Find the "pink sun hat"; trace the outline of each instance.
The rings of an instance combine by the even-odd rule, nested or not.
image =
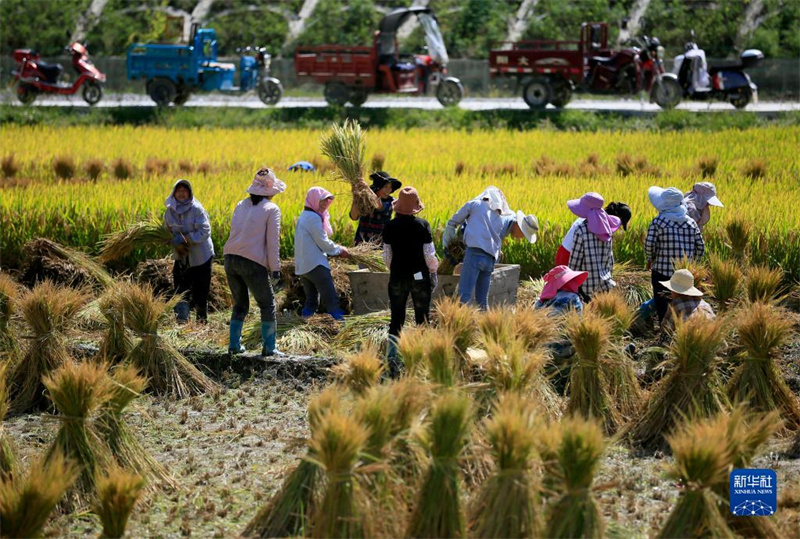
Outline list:
[[[612,234],[620,228],[622,222],[620,218],[607,214],[603,207],[604,203],[604,199],[599,193],[593,192],[588,192],[579,199],[568,200],[567,204],[568,208],[577,216],[586,219],[588,230],[600,239],[606,242],[611,241]]]
[[[567,286],[569,291],[576,292],[579,287],[585,282],[588,277],[588,272],[584,271],[576,271],[564,265],[559,265],[551,269],[548,273],[543,276],[543,279],[546,283],[541,292],[540,299],[545,300],[555,297],[558,291]]]

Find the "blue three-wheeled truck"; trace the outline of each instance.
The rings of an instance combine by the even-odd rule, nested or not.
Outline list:
[[[183,105],[193,92],[218,91],[243,93],[254,89],[263,103],[274,106],[284,94],[279,80],[270,76],[271,57],[264,48],[254,48],[236,49],[241,55],[239,62],[239,86],[235,86],[236,65],[217,61],[217,42],[215,29],[199,28],[193,24],[189,45],[158,44],[132,44],[127,50],[127,75],[130,80],[145,79],[147,93],[158,106]]]

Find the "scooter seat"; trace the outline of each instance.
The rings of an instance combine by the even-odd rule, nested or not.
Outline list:
[[[596,65],[608,65],[613,63],[614,61],[614,57],[593,57],[589,58],[590,63]]]
[[[396,71],[401,71],[408,72],[413,71],[416,69],[415,65],[410,63],[404,62],[399,62],[393,65],[392,69]]]
[[[53,64],[39,61],[36,64],[40,72],[44,75],[48,83],[56,83],[63,70],[63,66],[57,63]]]

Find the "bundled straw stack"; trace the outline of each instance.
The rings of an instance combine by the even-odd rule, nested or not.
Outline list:
[[[122,259],[138,249],[153,247],[168,247],[172,238],[161,219],[152,216],[145,220],[133,223],[124,230],[107,235],[101,240],[98,260],[103,263],[107,263]]]
[[[96,261],[84,253],[61,245],[51,240],[44,238],[38,238],[26,244],[25,249],[27,261],[23,271],[23,282],[31,286],[41,281],[51,280],[63,285],[74,286],[89,286],[107,288],[114,285],[114,280],[106,270]]]
[[[18,286],[7,274],[0,272],[0,363],[5,362],[12,364],[16,362],[19,358],[19,351],[17,340],[12,336],[10,326],[12,318],[16,312],[17,308],[17,303],[20,293]]]
[[[366,135],[357,120],[347,119],[342,126],[334,124],[331,131],[322,138],[321,145],[322,153],[332,161],[339,179],[351,185],[353,199],[362,215],[369,215],[381,207],[381,202],[364,180],[365,166]]]
[[[98,307],[106,321],[106,330],[100,344],[100,357],[112,364],[120,362],[126,358],[134,346],[133,338],[125,324],[123,303],[121,294],[124,288],[115,287],[107,290],[98,300]]]
[[[127,523],[135,505],[139,499],[145,484],[144,480],[138,475],[129,473],[118,467],[114,467],[105,475],[101,475],[97,480],[98,500],[94,507],[94,511],[99,517],[103,527],[102,538],[124,538]]]
[[[13,473],[16,466],[16,459],[8,437],[5,434],[3,424],[8,409],[7,372],[7,364],[0,363],[0,479],[9,476]]]
[[[343,362],[333,368],[333,372],[337,379],[347,386],[355,396],[364,396],[369,390],[377,385],[383,370],[383,363],[379,357],[378,350],[372,346],[366,345],[359,352],[352,354],[346,356]]]

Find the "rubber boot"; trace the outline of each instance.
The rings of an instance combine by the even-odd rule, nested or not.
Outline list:
[[[178,323],[181,324],[186,324],[189,320],[190,306],[189,302],[185,301],[180,301],[175,305],[174,310]]]
[[[229,330],[229,353],[234,354],[244,353],[245,349],[241,344],[241,338],[244,322],[240,320],[231,320]]]
[[[387,374],[392,379],[398,379],[401,374],[401,361],[398,356],[397,343],[397,337],[390,335],[388,339],[387,348]]]
[[[262,321],[261,325],[262,341],[262,356],[283,356],[284,354],[278,351],[276,347],[277,333],[277,325],[275,321],[270,321],[266,322]]]
[[[311,316],[315,314],[316,311],[312,309],[304,307],[301,312],[301,317],[306,318]]]
[[[344,316],[344,312],[342,309],[338,308],[329,312],[333,319],[339,321],[343,321],[345,320]]]

